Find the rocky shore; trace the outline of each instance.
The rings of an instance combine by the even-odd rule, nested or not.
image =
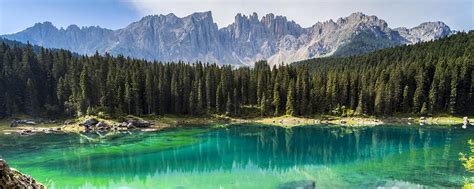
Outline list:
[[[23,174],[17,170],[13,168],[10,168],[6,161],[2,159],[0,159],[0,188],[5,189],[11,189],[15,188],[22,189],[42,189],[46,188],[43,184],[36,182],[36,180],[30,176]]]
[[[216,115],[217,116],[201,117],[155,117],[151,116],[143,118],[133,116],[129,116],[119,119],[105,119],[92,116],[88,116],[64,121],[62,124],[54,120],[20,120],[14,119],[10,124],[10,128],[2,130],[4,134],[8,134],[17,133],[23,136],[32,135],[36,133],[70,133],[93,132],[120,131],[140,130],[145,131],[153,131],[186,125],[204,125],[216,123],[221,124],[230,124],[253,123],[271,125],[285,127],[290,127],[306,125],[333,125],[356,126],[374,126],[382,124],[424,125],[457,125],[461,124],[463,129],[472,125],[473,120],[466,117],[461,118],[457,117],[421,117],[417,118],[407,117],[370,117],[366,118],[352,117],[325,117],[311,118],[287,116],[274,117],[238,118],[234,118]]]
[[[142,119],[128,119],[120,122],[92,117],[85,117],[80,121],[74,120],[70,120],[64,121],[63,125],[55,123],[57,121],[49,121],[47,125],[44,122],[36,120],[18,120],[14,119],[10,124],[10,129],[4,130],[5,134],[17,133],[23,136],[32,135],[36,133],[56,133],[85,132],[92,131],[96,132],[109,131],[123,131],[139,129],[144,130],[155,130],[160,127],[154,127],[153,128],[154,124]],[[50,123],[54,124],[52,127]]]

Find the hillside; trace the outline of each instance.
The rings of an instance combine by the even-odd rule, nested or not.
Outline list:
[[[474,90],[473,62],[474,32],[457,34],[436,41],[381,50],[361,56],[315,59],[297,63],[301,66],[283,66],[271,68],[266,62],[257,62],[253,68],[244,67],[235,69],[229,66],[221,66],[201,63],[189,64],[183,62],[164,64],[129,58],[97,55],[77,57],[66,51],[53,52],[44,48],[37,56],[31,46],[13,48],[3,43],[0,47],[0,95],[0,115],[25,114],[50,117],[105,113],[110,114],[192,114],[196,115],[215,114],[241,115],[252,109],[256,109],[261,116],[270,115],[298,115],[303,116],[319,114],[346,115],[390,115],[395,113],[426,114],[430,113],[464,115],[473,114]]]

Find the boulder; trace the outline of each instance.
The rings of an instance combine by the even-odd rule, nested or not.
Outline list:
[[[131,128],[129,127],[142,127],[140,128],[149,127],[151,125],[150,122],[143,120],[129,120],[128,119],[127,124],[128,122],[127,127]]]
[[[466,125],[470,124],[468,117],[463,117],[463,124]]]
[[[39,189],[43,189],[46,187],[40,183],[37,183],[33,177],[23,174],[17,170],[9,167],[6,161],[2,159],[0,159],[0,188],[18,188]]]
[[[19,125],[37,125],[38,123],[36,121],[32,120],[13,120],[10,125],[11,127],[15,127]]]
[[[65,120],[63,124],[65,125],[74,124],[77,122],[70,120],[66,120],[66,122]]]
[[[17,127],[18,125],[17,121],[15,120],[13,120],[10,125],[10,127]]]
[[[100,122],[96,119],[94,118],[90,118],[92,119],[88,119],[81,123],[80,125],[82,126],[89,127],[94,126]]]
[[[99,122],[94,126],[99,127],[108,127],[108,125],[104,122]]]
[[[277,186],[277,189],[314,189],[315,187],[315,182],[311,180],[300,180],[298,181],[293,181],[284,183]]]
[[[422,125],[426,124],[426,120],[427,122],[426,117],[420,117],[420,124]]]
[[[120,127],[127,127],[128,125],[128,123],[127,122],[123,122],[118,125]]]
[[[29,125],[37,125],[37,123],[36,122],[31,120],[28,120],[24,122],[24,124]]]

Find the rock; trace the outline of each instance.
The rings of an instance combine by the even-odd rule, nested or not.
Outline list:
[[[426,117],[420,117],[420,125],[422,125],[426,124]]]
[[[33,120],[13,120],[10,125],[10,127],[15,127],[19,125],[37,125],[37,122]]]
[[[128,123],[127,122],[123,122],[118,125],[120,127],[128,127]]]
[[[102,127],[100,128],[104,127],[108,127],[108,125],[104,122],[99,122],[94,126],[98,127]]]
[[[64,125],[74,124],[77,122],[70,120],[66,120],[64,123]]]
[[[468,117],[463,117],[463,124],[465,125],[469,125],[470,123]]]
[[[14,188],[43,189],[46,187],[40,183],[37,183],[35,179],[30,176],[23,174],[17,170],[9,167],[6,161],[2,159],[0,159],[0,188],[8,189],[10,188]]]
[[[28,120],[29,121],[25,121],[24,124],[29,125],[36,125],[38,124],[34,121]]]
[[[18,125],[17,121],[15,120],[13,120],[10,125],[10,127],[17,127]]]
[[[301,180],[299,181],[293,181],[281,184],[277,186],[277,189],[314,189],[315,187],[315,182],[310,180]]]
[[[86,120],[82,123],[79,125],[87,127],[88,128],[94,126],[100,122],[96,119],[94,118],[93,118]]]
[[[149,127],[151,125],[150,122],[143,120],[128,120],[127,123],[128,123],[127,127]]]

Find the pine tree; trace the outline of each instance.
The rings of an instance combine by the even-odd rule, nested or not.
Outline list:
[[[153,112],[155,109],[154,104],[155,106],[155,99],[156,95],[155,88],[153,84],[153,77],[151,72],[152,71],[148,69],[146,72],[145,79],[145,95],[146,109],[146,113],[149,114],[153,113]]]
[[[424,67],[422,67],[421,70],[417,76],[416,77],[416,87],[413,99],[413,104],[415,112],[419,112],[423,104],[426,100],[426,93],[425,86],[426,80],[428,76],[426,72],[425,70],[424,72]]]
[[[234,115],[238,115],[240,112],[240,106],[241,106],[237,90],[238,89],[234,88],[233,95],[233,100],[234,104],[233,109],[234,110],[233,113]]]
[[[38,90],[35,85],[33,81],[34,80],[29,79],[28,78],[27,83],[28,101],[29,113],[34,116],[38,116],[40,107],[39,101]]]
[[[171,94],[173,105],[173,113],[179,114],[182,109],[181,104],[181,98],[178,77],[178,72],[175,70],[173,73],[171,81]]]
[[[404,88],[403,93],[403,103],[402,101],[403,110],[406,111],[410,112],[411,111],[411,107],[410,98],[411,100],[410,93],[410,89],[408,85],[407,84]]]
[[[295,91],[293,82],[290,81],[288,89],[288,93],[286,101],[286,114],[289,115],[294,115],[295,111],[295,97],[294,95]]]
[[[190,114],[194,114],[192,115],[198,114],[197,111],[198,110],[197,103],[197,99],[196,94],[197,88],[193,87],[193,88],[190,93],[189,98],[189,107],[188,107]]]
[[[424,102],[420,111],[420,114],[423,115],[427,115],[428,111],[428,107],[427,109],[428,106],[426,102]]]
[[[281,112],[280,108],[281,104],[280,91],[280,86],[278,82],[276,82],[274,86],[273,95],[273,105],[275,109],[274,110],[274,115],[276,116],[280,114]]]
[[[80,114],[86,114],[87,112],[87,108],[91,107],[92,106],[91,102],[92,96],[91,82],[89,77],[88,74],[88,70],[86,65],[84,65],[82,71],[80,75],[80,86],[81,94],[79,103],[80,109]]]
[[[125,85],[124,99],[126,104],[127,114],[131,114],[132,112],[132,105],[133,99],[132,90],[130,85],[128,81],[127,81]]]
[[[226,97],[227,96],[226,100],[227,98],[226,103],[226,110],[225,114],[228,115],[230,115],[233,111],[233,107],[230,93],[227,93]]]
[[[204,105],[206,104],[205,99],[205,94],[203,94],[203,86],[202,81],[200,78],[197,82],[197,108],[196,113],[199,114],[203,113],[203,109],[205,110],[207,107]]]
[[[218,86],[217,88],[216,95],[216,110],[218,113],[222,113],[223,111],[224,99],[223,82],[221,81]]]
[[[264,116],[267,114],[268,110],[268,101],[266,97],[266,92],[264,92],[262,93],[261,102],[259,103],[260,105],[260,113],[263,117]]]
[[[208,114],[212,113],[212,108],[213,110],[215,100],[215,96],[212,94],[215,94],[214,86],[210,68],[208,68],[206,74],[206,100],[207,112]]]
[[[458,87],[457,74],[457,72],[455,68],[453,71],[454,72],[453,77],[451,81],[451,85],[449,101],[449,113],[453,115],[458,113],[457,108]]]

